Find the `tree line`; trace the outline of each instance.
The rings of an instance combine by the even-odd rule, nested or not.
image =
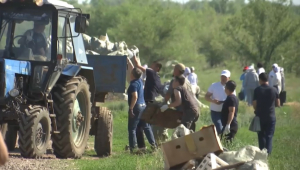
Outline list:
[[[233,61],[237,61],[243,67],[245,64],[261,62],[269,66],[273,61],[284,67],[286,71],[295,73],[300,76],[299,47],[300,43],[299,39],[300,35],[300,7],[293,4],[288,0],[275,0],[271,1],[263,0],[251,0],[247,3],[242,0],[201,0],[203,1],[191,0],[184,4],[176,2],[163,0],[91,0],[78,5],[77,0],[65,0],[91,14],[90,23],[87,34],[98,37],[107,33],[111,41],[125,41],[130,45],[136,45],[140,50],[143,62],[150,62],[161,58],[166,61],[175,59],[182,62],[193,62],[197,61],[205,63],[206,67],[216,67],[222,65],[226,65]]]

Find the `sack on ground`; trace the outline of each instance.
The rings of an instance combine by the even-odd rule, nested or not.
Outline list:
[[[253,132],[257,132],[261,131],[260,118],[257,116],[255,116],[252,121],[250,125],[249,130]]]

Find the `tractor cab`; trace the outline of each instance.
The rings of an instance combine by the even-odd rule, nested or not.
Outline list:
[[[87,60],[85,54],[82,58],[81,54],[85,52],[84,45],[81,39],[81,33],[85,31],[86,17],[79,13],[74,8],[69,10],[64,2],[60,1],[52,1],[56,3],[50,3],[51,0],[42,5],[43,1],[13,0],[15,1],[8,1],[0,5],[0,69],[1,74],[0,79],[0,102],[4,104],[3,99],[9,95],[11,90],[15,95],[22,93],[28,95],[28,98],[34,96],[35,100],[43,100],[43,95],[50,92],[63,70],[67,63],[78,63],[87,64]],[[71,43],[71,48],[67,45]],[[75,56],[81,60],[76,60]]]

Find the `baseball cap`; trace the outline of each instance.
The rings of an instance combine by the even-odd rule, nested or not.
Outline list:
[[[221,72],[221,76],[226,76],[228,79],[231,75],[231,74],[229,70],[224,70]]]
[[[245,66],[243,70],[248,70],[248,66]]]
[[[191,67],[191,71],[194,71],[196,69],[193,67]]]
[[[185,65],[181,63],[175,65],[175,69],[179,69],[177,70],[184,72],[185,70]]]

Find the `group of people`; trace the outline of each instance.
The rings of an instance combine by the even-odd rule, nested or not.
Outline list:
[[[155,139],[152,128],[155,128],[140,118],[147,104],[154,102],[156,97],[160,95],[164,96],[164,103],[161,107],[161,113],[171,107],[184,113],[180,122],[187,128],[195,131],[196,127],[196,122],[199,116],[199,105],[193,89],[198,89],[194,86],[197,85],[197,76],[194,72],[194,68],[187,75],[186,70],[187,67],[180,63],[175,65],[173,72],[174,79],[170,83],[169,87],[165,95],[163,92],[165,87],[161,83],[158,73],[162,68],[162,64],[157,61],[154,61],[149,68],[141,65],[141,64],[138,58],[134,56],[133,64],[129,58],[127,63],[130,64],[132,69],[130,75],[131,79],[130,84],[127,90],[129,110],[128,124],[129,142],[129,148],[132,153],[136,149],[145,150],[144,133],[153,149],[157,148],[157,139]],[[172,100],[169,105],[168,100]],[[163,127],[161,131],[165,130]]]
[[[271,154],[272,148],[272,140],[275,130],[276,119],[275,112],[275,107],[280,107],[281,103],[279,97],[285,86],[280,83],[284,82],[283,70],[279,68],[277,64],[273,64],[272,71],[268,74],[266,74],[264,69],[260,63],[258,65],[258,72],[254,71],[253,65],[244,68],[245,74],[241,78],[243,81],[243,88],[246,92],[248,105],[253,106],[255,115],[259,117],[261,129],[258,133],[259,148],[262,149],[266,148],[269,154]],[[238,131],[237,112],[238,114],[239,101],[236,95],[235,88],[236,90],[236,83],[230,79],[231,73],[227,70],[223,70],[221,74],[221,78],[220,82],[213,83],[209,88],[205,96],[205,99],[210,102],[211,118],[219,135],[223,136],[225,133],[226,141],[232,141]]]
[[[248,103],[249,104],[247,105],[252,106],[252,102],[254,97],[254,91],[259,85],[259,74],[264,73],[265,73],[265,69],[261,63],[257,63],[257,71],[255,70],[254,65],[244,67],[242,75],[240,77],[240,81],[241,79],[243,85],[242,88],[241,92],[243,96],[239,98],[244,100]],[[285,85],[284,69],[278,66],[275,62],[272,66],[272,70],[270,72],[268,76],[268,82],[269,86],[275,87],[277,89],[279,96],[281,96],[281,104],[282,106],[284,101]]]
[[[281,69],[275,63],[270,74],[266,74],[264,69],[259,62],[257,73],[252,65],[244,68],[245,73],[243,79],[243,89],[246,93],[248,104],[254,107],[255,115],[260,118],[261,130],[258,134],[259,147],[262,149],[267,148],[269,155],[272,150],[272,140],[275,130],[276,119],[275,114],[275,107],[280,106],[279,93],[283,90]],[[135,56],[134,61],[136,66],[131,70],[131,81],[127,93],[128,93],[129,117],[128,123],[129,141],[129,147],[132,152],[137,147],[144,150],[145,146],[143,136],[144,131],[147,138],[153,148],[157,148],[157,143],[150,125],[139,119],[147,104],[154,102],[156,96],[162,95],[163,88],[158,73],[163,66],[158,62],[153,62],[150,68],[146,68],[141,65]],[[211,84],[204,98],[210,102],[211,119],[215,126],[218,134],[225,137],[225,141],[232,142],[238,131],[238,123],[237,118],[239,107],[239,100],[236,95],[236,89],[237,85],[235,81],[230,80],[231,74],[229,70],[223,70],[220,75],[220,81]],[[174,66],[173,75],[170,85],[164,97],[165,104],[161,108],[161,113],[170,108],[174,108],[179,111],[184,112],[180,122],[187,128],[196,132],[196,122],[199,118],[200,111],[195,91],[192,86],[197,84],[197,77],[193,73],[194,69],[186,67],[182,64],[178,64]],[[144,72],[146,76],[144,88],[141,77]],[[171,98],[171,104],[167,103]]]

